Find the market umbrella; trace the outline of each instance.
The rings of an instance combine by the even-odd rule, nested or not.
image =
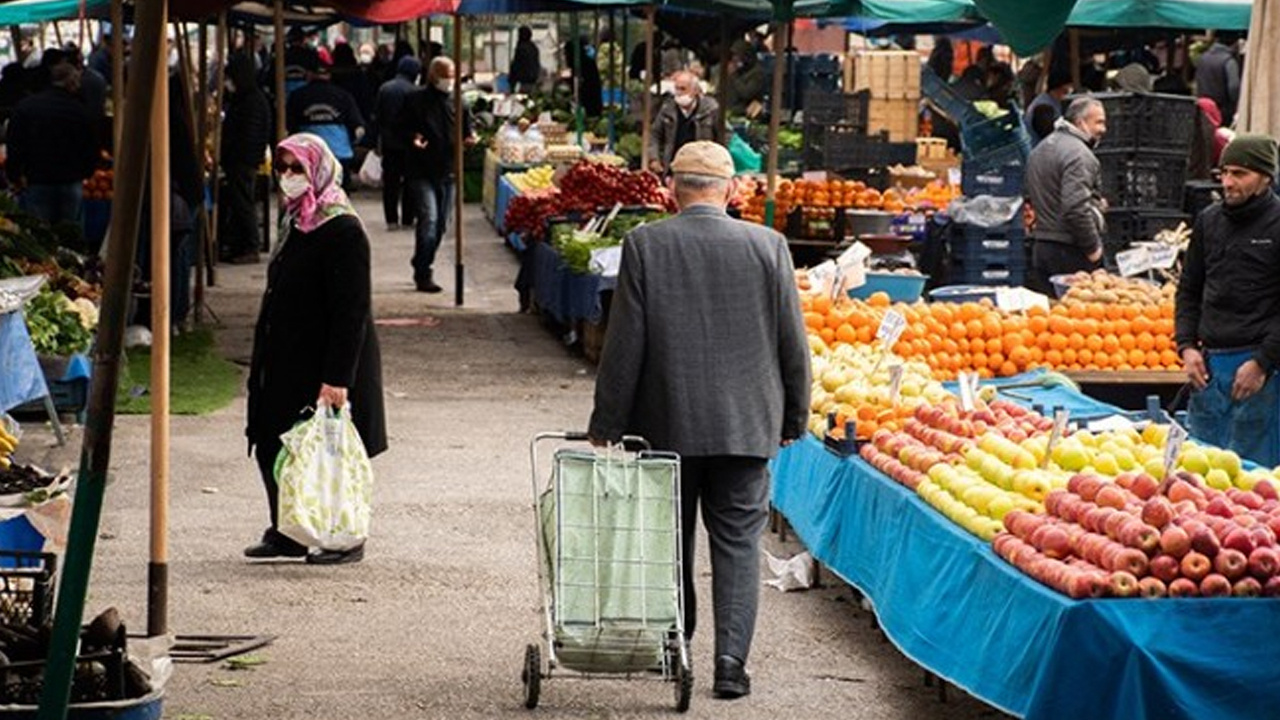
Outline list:
[[[1249,40],[1242,80],[1242,90],[1237,117],[1237,130],[1245,132],[1264,133],[1275,137],[1280,136],[1280,90],[1276,86],[1273,73],[1280,65],[1280,3],[1275,0],[1254,0],[1249,35]]]

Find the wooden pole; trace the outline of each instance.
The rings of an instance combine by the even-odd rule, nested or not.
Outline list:
[[[1080,92],[1081,88],[1081,63],[1079,29],[1072,28],[1068,30],[1069,56],[1071,67],[1071,75],[1074,92]]]
[[[206,161],[208,144],[209,110],[210,104],[208,81],[208,29],[206,19],[202,19],[198,27],[198,63],[196,92],[192,93],[196,106],[196,147],[203,189],[212,178],[216,187],[216,169],[211,175],[209,166]],[[205,267],[213,264],[208,260],[217,253],[209,253],[210,245],[215,242],[215,234],[202,201],[199,215],[203,231],[197,233],[197,249],[195,261],[195,284],[193,300],[194,321],[198,325],[203,323],[203,311],[205,292]],[[216,90],[213,97],[217,97]]]
[[[643,80],[643,98],[641,167],[646,170],[650,168],[651,159],[649,155],[650,142],[652,130],[652,86],[654,82],[653,73],[654,28],[656,9],[654,5],[648,5],[645,10],[646,17],[645,34],[645,76]]]
[[[283,0],[274,0],[274,71],[275,79],[276,107],[276,136],[277,143],[285,138],[287,134],[287,129],[285,113],[286,109],[285,84],[285,68],[284,17]]]
[[[454,148],[455,184],[454,192],[455,264],[455,305],[461,307],[464,302],[464,255],[463,220],[463,192],[465,183],[464,170],[464,111],[462,99],[460,64],[461,58],[462,16],[454,15],[453,22],[454,89],[453,96],[455,125]],[[442,208],[441,213],[448,212]]]
[[[720,21],[720,60],[716,84],[717,98],[720,108],[720,122],[723,123],[728,114],[728,95],[729,73],[728,68],[731,56],[731,35],[728,15],[722,15]]]
[[[95,342],[88,409],[74,503],[62,573],[59,583],[56,613],[37,716],[39,720],[64,720],[67,712],[88,585],[109,469],[123,337],[133,271],[147,151],[148,128],[164,37],[165,3],[143,0],[138,3],[135,17],[137,41],[130,68],[129,107],[134,110],[125,120],[117,162],[115,205],[108,240],[101,319]]]
[[[113,142],[112,149],[113,156],[121,151],[121,136],[124,114],[124,76],[125,78],[123,0],[112,0],[110,11],[111,15],[112,37],[111,43],[112,71]]]
[[[154,637],[167,633],[167,581],[169,480],[170,336],[170,243],[169,88],[166,58],[161,54],[157,59],[157,80],[154,87],[155,99],[151,110],[150,197],[151,317],[152,340],[151,351],[151,424],[150,561],[148,571],[148,635]]]
[[[778,144],[777,139],[781,121],[783,87],[786,65],[786,49],[790,43],[789,32],[790,24],[782,19],[774,22],[774,69],[771,92],[767,168],[767,178],[765,212],[765,224],[770,227],[774,226],[775,203],[778,171]]]
[[[213,231],[211,236],[209,260],[207,265],[208,285],[216,285],[216,271],[218,252],[219,207],[221,194],[220,171],[220,156],[222,133],[222,123],[214,121],[212,125],[212,156],[213,166],[211,174],[213,185],[212,191],[213,205],[211,224]],[[218,13],[218,28],[215,77],[214,102],[211,111],[215,117],[220,117],[225,94],[226,68],[232,48],[233,39],[228,30],[227,10]],[[246,40],[246,51],[252,51],[251,41]]]
[[[490,69],[494,76],[495,82],[499,71],[497,56],[497,52],[498,24],[497,15],[490,15],[490,59],[491,65]],[[511,88],[513,92],[515,88]]]

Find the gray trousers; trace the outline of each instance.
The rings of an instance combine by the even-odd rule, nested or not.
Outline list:
[[[710,544],[715,634],[715,656],[728,655],[746,663],[754,634],[759,598],[760,576],[760,538],[767,521],[769,490],[767,459],[735,456],[683,457],[681,469],[681,487],[683,546],[683,582],[685,598],[685,633],[691,639],[696,628],[697,606],[694,584],[694,568],[696,525],[699,503]]]

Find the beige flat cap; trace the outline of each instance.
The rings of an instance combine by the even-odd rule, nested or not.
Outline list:
[[[712,141],[694,141],[686,144],[677,151],[670,168],[674,174],[695,174],[731,179],[734,174],[733,160],[725,147]]]

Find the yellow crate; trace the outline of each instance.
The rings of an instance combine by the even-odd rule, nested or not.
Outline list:
[[[919,116],[919,101],[914,99],[886,99],[872,98],[869,103],[868,114],[868,134],[874,135],[886,130],[889,134],[889,139],[894,142],[911,142],[917,139]]]
[[[869,89],[872,99],[918,100],[921,96],[921,56],[914,51],[860,51],[850,58],[846,70],[846,91]]]

